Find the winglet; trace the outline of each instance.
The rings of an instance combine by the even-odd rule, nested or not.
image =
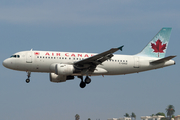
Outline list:
[[[124,45],[120,47],[117,48],[122,51],[122,49],[124,46]]]

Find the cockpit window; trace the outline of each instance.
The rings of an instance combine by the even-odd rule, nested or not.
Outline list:
[[[16,57],[16,55],[12,55],[11,57]]]
[[[12,55],[11,58],[20,58],[20,55]]]

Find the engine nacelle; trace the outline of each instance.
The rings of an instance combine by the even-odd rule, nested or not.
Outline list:
[[[56,83],[61,82],[66,82],[64,81],[68,80],[74,79],[74,76],[58,75],[54,73],[50,73],[50,81],[53,82],[58,82]]]
[[[73,65],[63,64],[56,64],[55,69],[55,73],[58,75],[72,75],[74,70],[74,69]]]

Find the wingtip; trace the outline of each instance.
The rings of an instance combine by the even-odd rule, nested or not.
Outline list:
[[[124,46],[124,45],[120,47],[117,48],[122,51],[122,49]]]

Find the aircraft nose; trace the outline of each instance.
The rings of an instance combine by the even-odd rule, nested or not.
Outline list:
[[[5,59],[2,64],[3,64],[4,67],[8,66],[7,65],[7,63]]]
[[[3,64],[4,67],[8,68],[9,64],[9,60],[7,59],[5,60],[4,60],[2,64]]]

